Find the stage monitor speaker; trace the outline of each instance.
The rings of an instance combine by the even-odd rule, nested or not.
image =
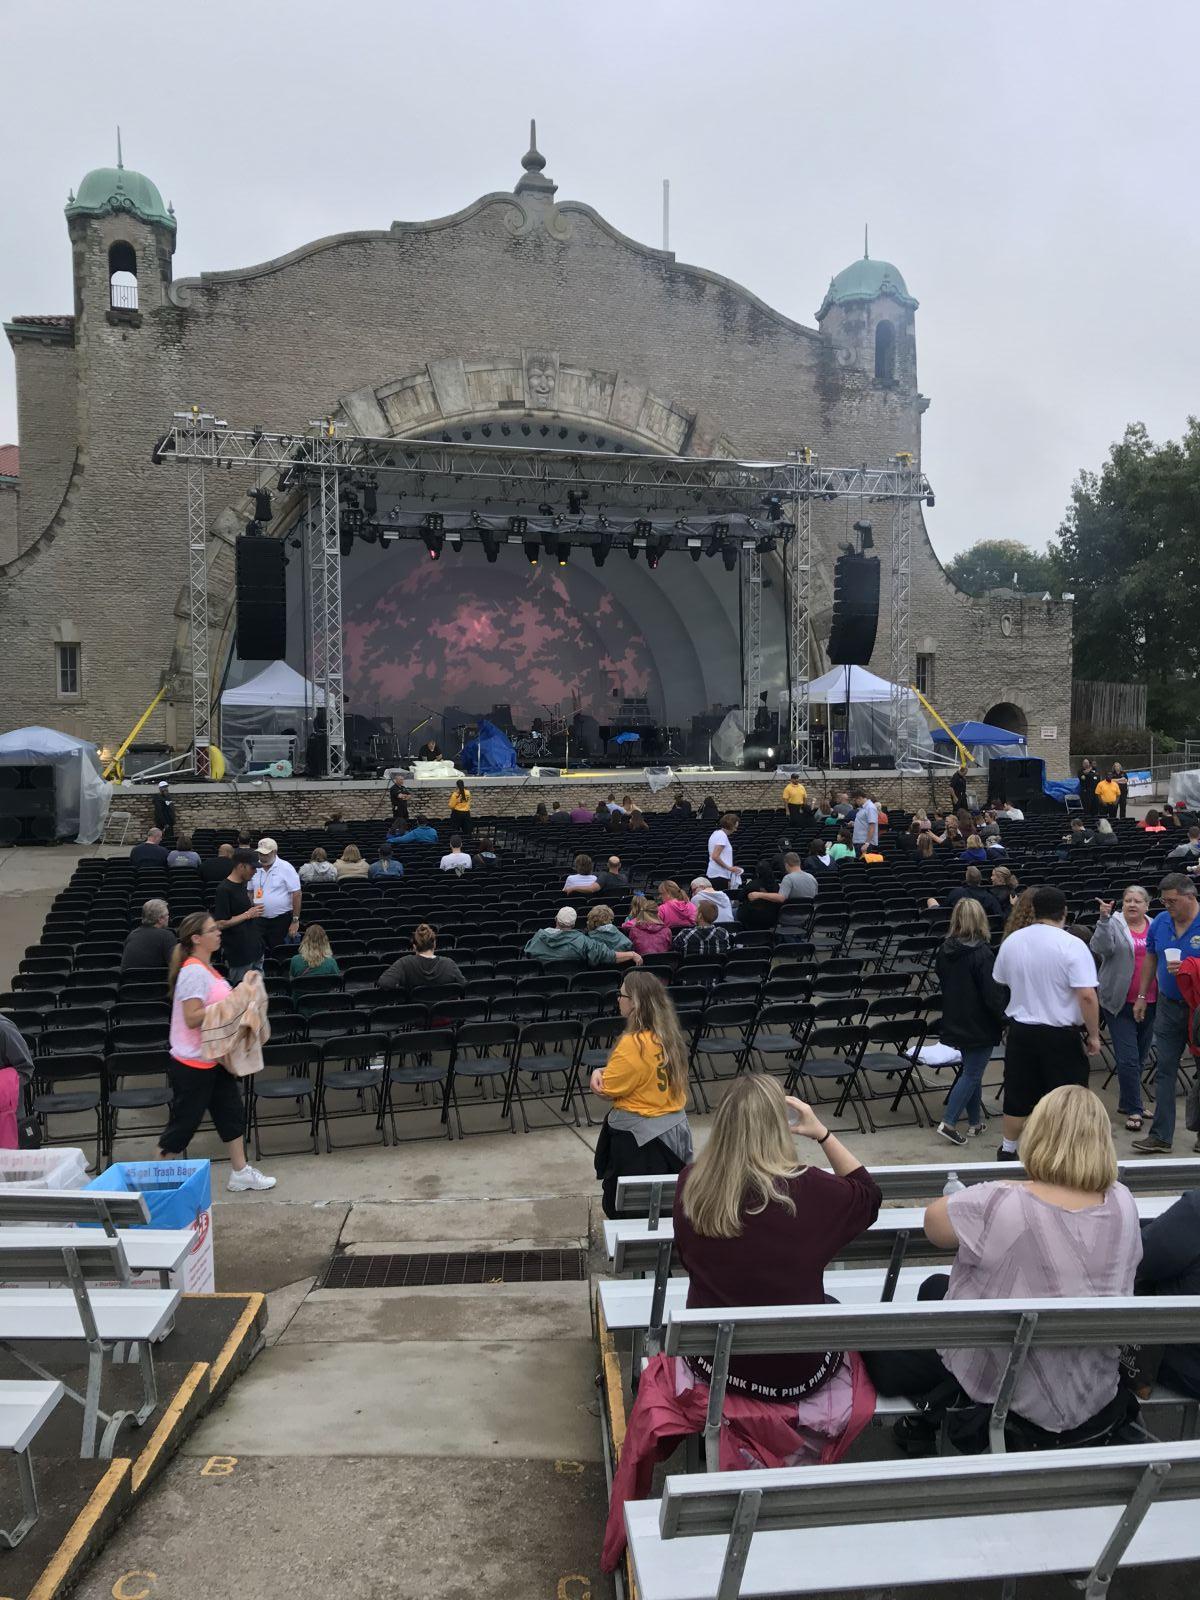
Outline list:
[[[241,660],[281,660],[287,655],[285,553],[283,541],[257,536],[239,536],[235,543],[236,597],[236,651]]]
[[[31,823],[40,820],[51,825],[50,834],[52,838],[56,807],[55,770],[52,766],[31,766],[0,767],[0,817],[9,818],[18,823]]]
[[[1043,801],[1048,801],[1048,809],[1055,809],[1054,803],[1044,792],[1045,767],[1042,758],[993,758],[989,761],[988,776],[989,797],[1006,801],[1025,811],[1040,809]]]
[[[879,617],[880,589],[880,564],[878,558],[844,552],[835,562],[834,603],[828,651],[830,662],[835,665],[868,665],[874,649]]]

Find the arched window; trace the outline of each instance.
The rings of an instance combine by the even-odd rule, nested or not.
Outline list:
[[[895,382],[895,350],[896,338],[894,325],[889,320],[881,320],[877,326],[875,344],[875,377],[878,382],[889,385]]]
[[[118,241],[109,248],[108,263],[110,290],[110,304],[112,308],[123,310],[138,310],[137,259],[133,248],[128,242]]]

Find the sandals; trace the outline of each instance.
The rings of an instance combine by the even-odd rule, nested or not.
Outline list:
[[[1143,1115],[1131,1114],[1125,1120],[1124,1126],[1127,1131],[1134,1132],[1140,1132],[1143,1127]]]

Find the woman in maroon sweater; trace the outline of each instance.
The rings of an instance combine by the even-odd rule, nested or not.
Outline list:
[[[679,1174],[674,1205],[675,1248],[690,1278],[688,1308],[822,1303],[825,1299],[824,1267],[877,1218],[882,1193],[865,1168],[802,1101],[785,1096],[776,1078],[750,1072],[736,1079],[714,1117],[710,1138],[694,1164]],[[840,1367],[841,1352],[735,1357],[731,1360],[728,1389],[763,1401],[794,1401],[820,1388]],[[796,1137],[820,1145],[832,1171],[805,1165],[798,1159]],[[696,1377],[707,1383],[709,1366],[697,1358],[692,1363]]]

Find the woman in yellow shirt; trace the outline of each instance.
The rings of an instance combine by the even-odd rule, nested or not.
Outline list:
[[[807,805],[807,790],[797,777],[792,777],[784,788],[782,796],[789,823],[798,823],[806,820],[803,813]]]
[[[471,795],[463,780],[458,779],[449,799],[449,808],[457,825],[461,828],[464,835],[470,832],[471,816]]]
[[[596,1176],[602,1181],[604,1215],[614,1217],[617,1177],[678,1172],[692,1159],[692,1140],[685,1110],[688,1086],[688,1051],[675,1009],[662,981],[651,972],[626,970],[617,1001],[626,1025],[604,1066],[591,1074],[591,1091],[612,1103],[601,1130],[595,1157]]]

